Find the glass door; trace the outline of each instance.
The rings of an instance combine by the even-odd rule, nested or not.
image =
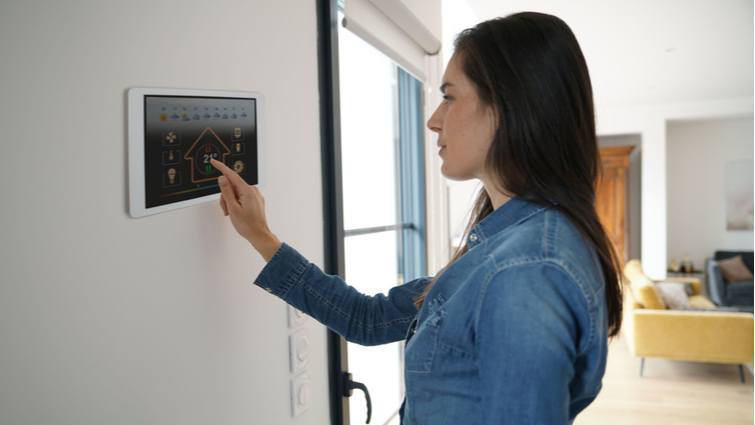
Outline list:
[[[370,295],[387,292],[392,287],[425,274],[424,203],[424,152],[422,136],[421,84],[375,48],[339,25],[338,30],[338,45],[342,188],[345,280],[361,292]],[[350,342],[346,344],[348,370],[353,380],[366,384],[371,400],[371,424],[398,424],[398,411],[404,396],[403,379],[403,341],[367,348]],[[344,415],[344,423],[366,423],[367,405],[363,392],[356,391],[349,399],[348,413]]]

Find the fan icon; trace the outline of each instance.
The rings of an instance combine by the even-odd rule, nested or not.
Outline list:
[[[165,141],[169,144],[174,144],[177,138],[176,134],[172,131],[171,131],[165,135]]]

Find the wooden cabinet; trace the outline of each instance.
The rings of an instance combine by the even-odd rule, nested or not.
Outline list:
[[[596,208],[598,215],[612,242],[622,266],[626,261],[629,231],[627,218],[628,214],[629,197],[628,184],[629,158],[634,146],[601,147],[600,152],[602,164],[602,175],[596,186]]]

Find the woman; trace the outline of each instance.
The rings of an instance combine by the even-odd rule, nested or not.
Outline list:
[[[254,283],[302,310],[352,342],[371,346],[405,339],[405,399],[401,410],[402,424],[567,424],[596,398],[605,368],[608,337],[618,334],[621,320],[621,294],[616,257],[594,208],[596,180],[600,170],[590,81],[584,57],[571,30],[561,19],[545,14],[525,12],[483,22],[459,34],[441,86],[445,97],[426,125],[438,135],[443,175],[454,180],[479,179],[483,184],[464,235],[464,242],[445,268],[433,277],[421,278],[391,289],[387,295],[365,296],[336,276],[327,275],[285,243],[281,243],[267,227],[262,194],[216,160],[213,164],[225,175],[219,179],[222,207],[239,233],[251,242],[268,263]]]

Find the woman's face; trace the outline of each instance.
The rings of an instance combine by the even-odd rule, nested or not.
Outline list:
[[[484,179],[484,161],[495,132],[496,124],[493,109],[481,103],[473,84],[462,71],[461,58],[456,53],[451,59],[444,74],[441,89],[445,94],[444,99],[427,122],[428,128],[438,134],[437,145],[441,148],[439,154],[443,161],[441,169],[442,174],[451,180],[466,180],[474,178]]]

